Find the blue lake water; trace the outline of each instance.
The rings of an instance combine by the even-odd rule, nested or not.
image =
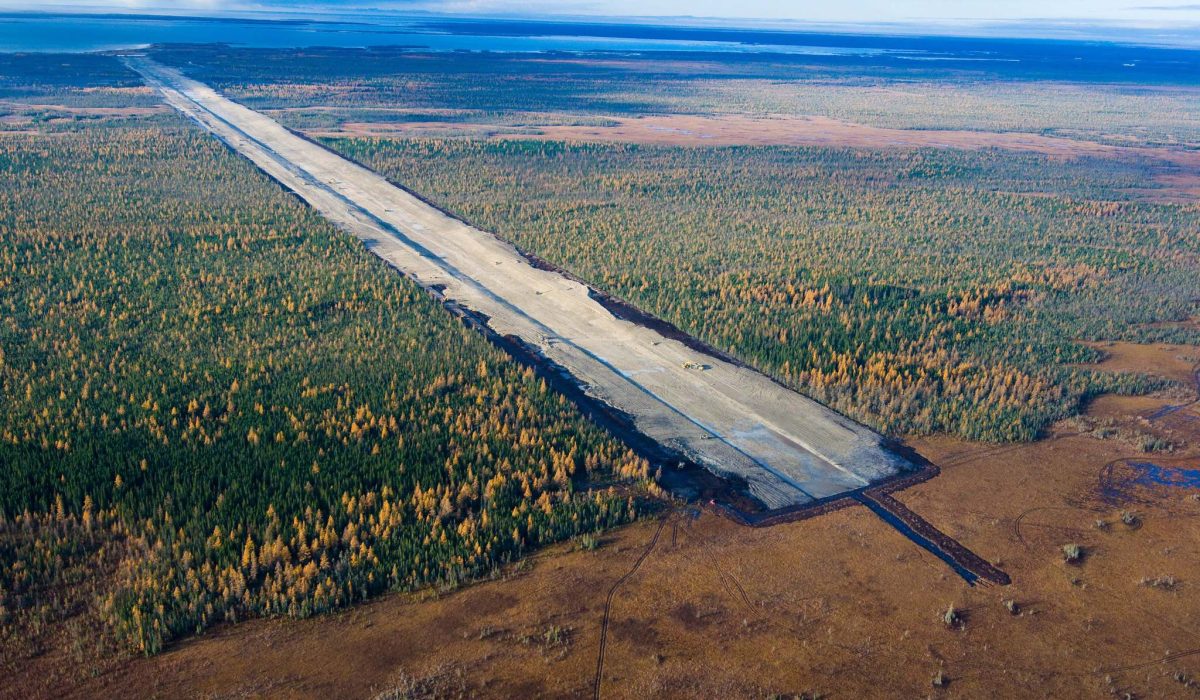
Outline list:
[[[873,67],[926,74],[947,70],[968,71],[995,79],[1023,79],[1137,83],[1142,82],[1200,84],[1200,50],[1092,41],[872,34],[795,29],[735,28],[637,23],[513,20],[391,14],[353,14],[302,18],[281,14],[217,18],[0,12],[0,52],[80,52],[138,48],[153,44],[228,44],[236,47],[269,49],[403,47],[427,51],[584,52],[719,54],[722,61],[763,60],[794,63],[800,71],[811,65],[831,65],[850,70]]]
[[[746,43],[735,32],[716,37],[656,36],[646,32],[595,36],[577,32],[582,25],[543,24],[524,32],[490,31],[495,26],[448,22],[432,23],[423,18],[408,18],[400,16],[352,18],[344,20],[250,20],[173,17],[0,13],[0,52],[82,52],[137,48],[160,43],[219,43],[260,48],[410,46],[439,51],[478,50],[513,52],[546,51],[665,51],[769,52],[823,56],[846,55],[863,56],[883,53],[889,49],[863,46]],[[484,32],[472,31],[476,26]]]

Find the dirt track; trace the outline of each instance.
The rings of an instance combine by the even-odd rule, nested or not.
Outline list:
[[[537,268],[509,244],[449,216],[370,171],[292,133],[267,117],[230,101],[203,85],[143,57],[128,57],[127,62],[163,93],[169,104],[192,118],[363,242],[374,253],[423,286],[441,294],[448,303],[470,310],[497,335],[516,338],[553,364],[568,371],[591,395],[629,416],[641,434],[715,472],[744,481],[751,495],[771,509],[792,507],[883,481],[914,467],[908,460],[888,449],[880,435],[757,373],[696,349],[644,325],[618,318],[583,284],[554,271]]]

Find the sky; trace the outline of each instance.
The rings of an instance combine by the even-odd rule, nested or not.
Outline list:
[[[327,11],[378,9],[398,11],[426,11],[478,15],[546,15],[653,16],[659,17],[682,16],[863,24],[896,23],[934,23],[957,24],[1051,21],[1155,27],[1200,24],[1200,4],[1166,0],[836,0],[631,0],[300,0],[36,0],[0,0],[0,8],[24,10],[105,9],[120,11],[174,11],[203,14],[251,10],[304,10]]]

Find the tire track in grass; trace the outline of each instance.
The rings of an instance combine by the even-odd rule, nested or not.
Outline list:
[[[739,597],[746,608],[751,614],[756,614],[757,610],[741,584],[732,574],[717,567],[718,573],[733,588],[730,593],[735,599]]]
[[[619,588],[638,571],[644,562],[655,548],[665,526],[670,518],[668,514],[660,519],[652,539],[630,569],[613,584],[608,593],[606,600],[602,622],[597,660],[597,664],[593,687],[593,696],[595,700],[599,700],[601,693],[602,678],[612,603]]]

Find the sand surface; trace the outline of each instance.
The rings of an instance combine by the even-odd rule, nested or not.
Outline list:
[[[268,117],[226,99],[210,88],[143,57],[129,57],[128,64],[162,92],[170,104],[188,115],[366,244],[371,251],[425,287],[437,290],[450,302],[482,315],[495,334],[515,337],[570,374],[594,397],[630,416],[639,432],[714,472],[744,480],[751,495],[771,509],[793,507],[883,481],[914,466],[886,448],[880,435],[756,372],[697,351],[650,328],[618,318],[589,295],[589,288],[556,272],[535,268],[511,245],[451,217],[372,172],[290,132]]]

